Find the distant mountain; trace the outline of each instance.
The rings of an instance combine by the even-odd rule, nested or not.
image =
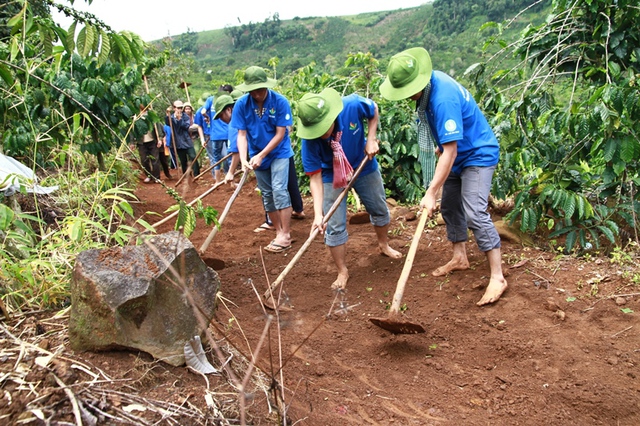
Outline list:
[[[430,52],[434,67],[455,75],[464,71],[467,67],[483,58],[482,48],[487,37],[495,34],[496,29],[480,32],[480,27],[487,22],[510,20],[522,10],[529,8],[507,27],[504,38],[515,38],[519,31],[532,22],[541,22],[545,12],[550,6],[550,1],[544,1],[531,6],[529,0],[438,0],[418,7],[388,11],[367,13],[350,16],[297,18],[283,21],[276,14],[262,22],[197,33],[189,32],[173,38],[173,46],[194,57],[199,69],[199,76],[194,79],[194,89],[210,80],[233,81],[235,71],[251,64],[267,67],[270,58],[278,58],[277,73],[283,75],[315,61],[320,71],[339,72],[349,53],[370,52],[379,60],[384,60],[407,47],[422,46]]]

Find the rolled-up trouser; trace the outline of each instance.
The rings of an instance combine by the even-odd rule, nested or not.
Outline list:
[[[390,223],[390,215],[386,200],[384,186],[379,169],[375,171],[363,176],[359,176],[355,181],[353,187],[370,216],[370,222],[375,226],[384,226]],[[325,231],[325,244],[330,247],[333,247],[345,244],[348,239],[348,234],[346,225],[347,221],[347,197],[344,197],[341,203],[327,223],[327,227]],[[323,190],[324,194],[323,201],[323,213],[326,214],[340,194],[344,190],[341,188],[334,189],[332,183],[323,183]]]
[[[227,140],[210,140],[207,144],[207,152],[212,165],[220,161],[227,153]],[[213,170],[218,170],[222,169],[226,171],[229,167],[229,160],[215,166]]]
[[[468,241],[467,229],[471,229],[473,233],[479,248],[483,253],[501,246],[500,238],[487,209],[493,174],[496,166],[486,167],[471,166],[463,169],[460,175],[451,172],[444,183],[441,204],[441,213],[446,225],[448,240],[454,243]]]
[[[289,158],[280,158],[272,160],[269,168],[263,170],[254,170],[258,185],[261,192],[265,211],[269,213],[287,208],[291,206],[291,201],[287,186],[289,178]]]

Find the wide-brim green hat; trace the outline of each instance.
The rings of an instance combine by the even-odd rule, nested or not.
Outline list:
[[[387,68],[387,76],[384,81],[380,86],[381,95],[388,100],[396,101],[408,98],[420,92],[426,87],[430,80],[432,72],[432,65],[430,57],[426,49],[420,47],[408,49],[393,56],[390,61]]]
[[[244,92],[240,90],[236,89],[234,89],[230,94],[231,97],[236,101],[242,96],[244,95]]]
[[[258,89],[263,88],[273,88],[277,84],[276,80],[268,77],[265,71],[262,67],[256,66],[251,66],[246,69],[244,75],[244,83],[238,85],[236,88],[242,91],[247,92]]]
[[[298,103],[298,121],[297,134],[300,138],[307,139],[315,139],[325,134],[343,109],[343,103],[340,95],[334,88],[326,88],[320,94],[308,93],[303,96]]]
[[[214,108],[216,112],[213,119],[217,119],[227,106],[235,104],[235,100],[229,95],[225,94],[226,95],[221,95],[217,96],[214,102]]]

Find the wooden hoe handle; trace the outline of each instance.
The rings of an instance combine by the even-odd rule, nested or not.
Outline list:
[[[421,216],[413,237],[409,251],[408,251],[404,266],[397,284],[396,290],[391,305],[389,314],[394,315],[398,313],[406,284],[408,280],[412,267],[412,266],[419,243],[420,238],[424,229],[428,216],[424,211]]]
[[[315,228],[303,245],[285,268],[267,290],[264,295],[264,299],[268,299],[276,288],[280,285],[286,276],[311,244],[319,232],[319,228]],[[368,157],[365,156],[356,170],[353,175],[347,186],[343,189],[338,197],[334,202],[323,218],[323,225],[327,223],[330,218],[336,210],[353,185],[356,179],[368,161]]]

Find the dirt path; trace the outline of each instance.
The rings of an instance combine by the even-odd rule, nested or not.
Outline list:
[[[503,261],[510,287],[498,303],[482,308],[476,306],[490,275],[486,261],[473,242],[468,246],[471,269],[435,279],[430,272],[450,259],[450,249],[443,226],[428,228],[421,240],[403,299],[407,315],[427,328],[424,334],[395,336],[373,325],[367,318],[385,316],[404,262],[379,255],[373,230],[369,224],[349,225],[348,262],[351,277],[345,295],[337,295],[329,288],[336,275],[329,253],[319,238],[287,276],[284,286],[291,309],[279,316],[280,334],[274,325],[269,346],[263,350],[257,364],[268,375],[277,370],[280,346],[284,363],[282,373],[291,424],[326,425],[420,425],[461,424],[560,425],[573,424],[640,425],[640,384],[637,365],[640,360],[640,305],[637,297],[628,297],[623,307],[604,296],[639,292],[628,279],[636,272],[628,265],[611,264],[607,259],[575,259],[503,242]],[[264,220],[261,204],[253,179],[248,181],[204,257],[217,260],[226,307],[221,305],[214,327],[244,354],[250,354],[262,334],[266,318],[251,284],[261,293],[267,288],[265,270],[273,281],[308,237],[311,218],[292,222],[294,247],[282,255],[260,251],[273,237],[272,231],[252,232]],[[183,370],[155,364],[147,381],[137,380],[136,390],[155,400],[203,405],[203,378]],[[76,354],[87,363],[107,368],[112,377],[131,378],[148,356],[117,352],[102,354]],[[406,255],[417,221],[406,221],[408,208],[392,208],[391,246]],[[137,191],[142,200],[136,211],[163,212],[172,202],[159,185],[144,185]],[[250,411],[253,424],[273,424],[273,415],[268,415],[267,393],[252,393]],[[234,189],[225,186],[204,199],[221,212]],[[180,189],[188,202],[211,186],[210,178]],[[210,231],[201,222],[191,240],[198,249]],[[171,229],[172,223],[160,228],[161,233]],[[307,216],[313,212],[307,199]]]

